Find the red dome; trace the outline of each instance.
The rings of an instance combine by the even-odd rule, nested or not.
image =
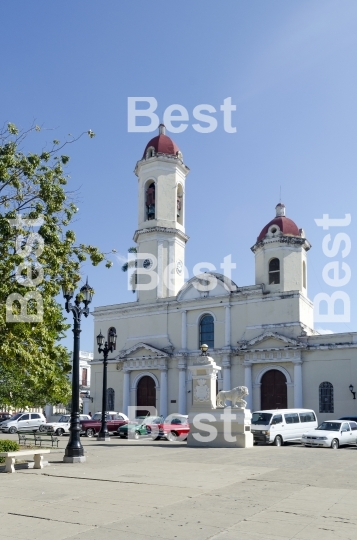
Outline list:
[[[147,151],[149,147],[153,147],[156,153],[160,153],[165,154],[177,156],[175,155],[180,151],[178,147],[170,137],[165,134],[165,126],[161,124],[159,127],[160,134],[150,140],[146,146],[144,151],[143,158],[145,158]]]
[[[270,227],[275,224],[279,227],[281,232],[285,235],[300,236],[300,232],[296,224],[290,219],[286,217],[276,217],[267,224],[262,230],[258,237],[258,241],[262,240],[266,235]]]
[[[285,216],[285,205],[279,203],[276,207],[277,216],[266,225],[262,230],[259,235],[257,239],[258,242],[262,240],[266,235],[269,229],[273,225],[277,225],[283,235],[296,236],[301,236],[300,231],[296,224],[290,219]]]

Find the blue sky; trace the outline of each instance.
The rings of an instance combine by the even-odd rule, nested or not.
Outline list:
[[[349,284],[342,288],[351,298],[351,319],[350,323],[320,324],[316,326],[339,332],[357,330],[356,297],[357,270],[355,248],[357,239],[354,208],[356,198],[357,88],[357,4],[353,1],[289,1],[280,0],[167,2],[68,1],[57,3],[38,0],[6,2],[1,5],[1,80],[0,93],[2,122],[10,121],[25,129],[34,121],[52,130],[28,142],[34,152],[43,142],[92,129],[96,134],[95,139],[83,138],[69,148],[71,188],[80,189],[78,218],[74,226],[79,241],[97,245],[106,252],[115,247],[122,256],[133,243],[132,237],[137,225],[137,180],[132,171],[152,134],[127,132],[127,98],[131,96],[152,96],[157,99],[160,118],[168,105],[179,103],[189,111],[190,121],[186,131],[172,136],[183,152],[185,163],[191,168],[186,191],[186,231],[190,238],[186,252],[186,265],[190,272],[198,261],[210,261],[219,268],[224,256],[231,254],[237,265],[232,277],[238,285],[254,284],[254,257],[250,249],[263,226],[273,217],[281,189],[288,216],[304,229],[312,245],[308,260],[308,291],[311,299],[319,292],[335,292],[322,279],[322,268],[333,260],[342,261],[341,252],[332,260],[322,253],[322,240],[327,232],[316,226],[314,219],[326,214],[338,218],[350,212],[353,221],[344,231],[351,237],[352,251],[343,261],[349,264],[352,274]],[[135,297],[127,288],[126,278],[117,259],[112,269],[88,267],[84,269],[96,291],[93,306],[131,301]],[[208,103],[218,109],[228,96],[238,109],[231,115],[237,133],[229,134],[224,131],[221,111],[217,113],[218,127],[212,134],[201,134],[192,129],[192,110],[197,104]],[[81,349],[93,350],[93,324],[90,318],[83,323]],[[332,237],[343,230],[331,229]],[[71,348],[71,335],[65,343]]]

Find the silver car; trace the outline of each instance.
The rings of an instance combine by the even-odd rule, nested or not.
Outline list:
[[[21,431],[25,431],[38,430],[42,424],[46,424],[46,419],[44,415],[40,413],[31,413],[26,412],[22,413],[18,413],[13,416],[9,419],[4,422],[2,422],[0,428],[2,432],[13,434]]]
[[[352,421],[331,420],[322,422],[318,427],[303,434],[301,440],[302,444],[306,446],[323,447],[329,447],[333,449],[337,449],[343,445],[356,445],[357,441],[357,423]]]

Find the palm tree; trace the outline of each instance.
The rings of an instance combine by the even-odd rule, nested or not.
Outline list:
[[[122,272],[126,272],[130,269],[137,268],[137,262],[136,258],[125,263],[122,267]],[[136,286],[136,273],[134,270],[130,278],[130,282],[133,294],[134,292],[135,294]],[[130,247],[128,250],[129,253],[137,253],[137,248],[135,247]]]

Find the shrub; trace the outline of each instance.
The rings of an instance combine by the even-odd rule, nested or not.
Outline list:
[[[19,449],[19,445],[16,441],[8,440],[0,440],[0,452],[5,452],[18,451]],[[0,457],[0,463],[6,462],[4,457]]]

